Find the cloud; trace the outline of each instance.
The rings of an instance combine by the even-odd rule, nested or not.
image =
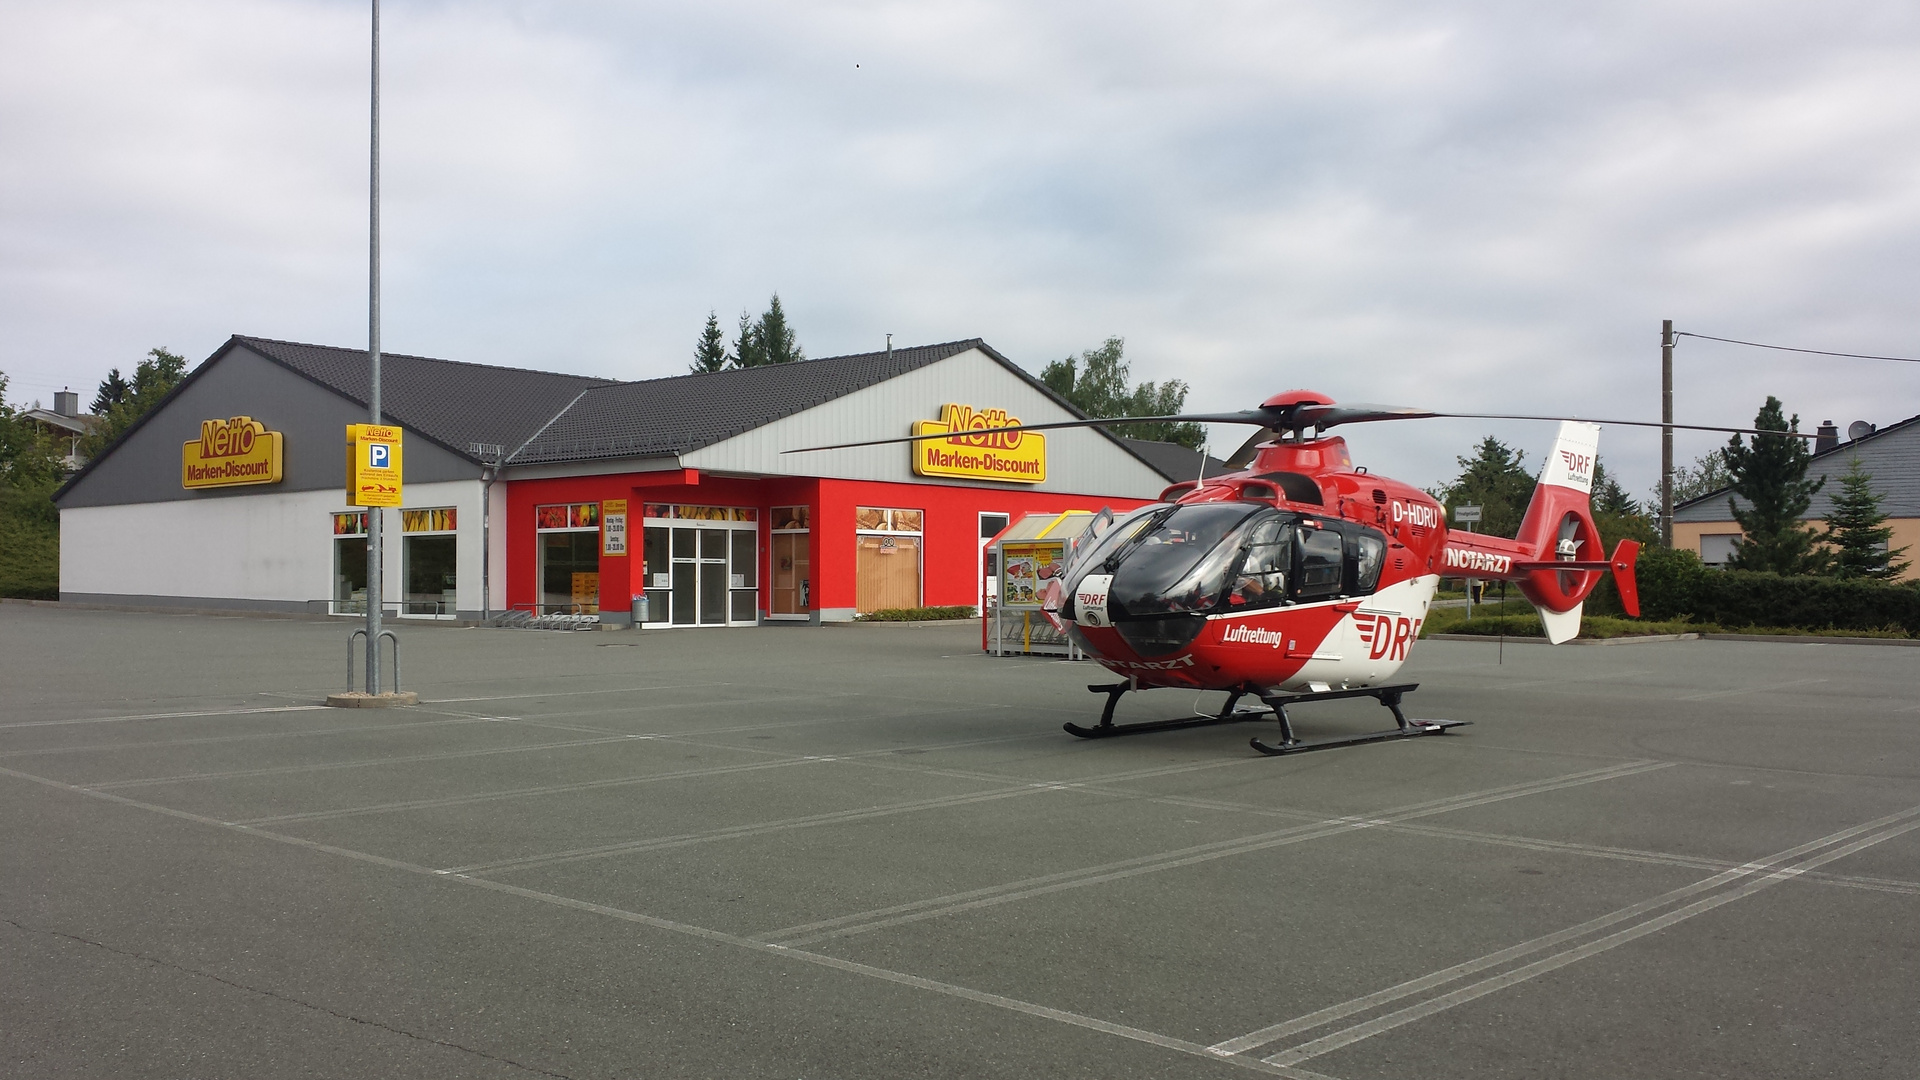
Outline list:
[[[1291,387],[1452,409],[1657,417],[1658,320],[1725,336],[1907,356],[1920,349],[1912,307],[1920,232],[1920,25],[1900,3],[1627,5],[1571,10],[1512,3],[1433,9],[1377,4],[835,4],[389,3],[383,9],[385,344],[394,350],[631,377],[679,372],[710,307],[725,320],[779,290],[811,356],[978,334],[1031,367],[1124,334],[1136,377],[1186,379],[1196,408],[1236,408]],[[182,0],[0,7],[0,364],[26,396],[91,385],[158,343],[203,356],[233,331],[349,345],[365,340],[366,6],[360,3]],[[1744,422],[1771,391],[1806,418],[1894,420],[1919,410],[1920,366],[1814,361],[1687,340],[1677,370],[1681,419]],[[1359,461],[1431,485],[1487,430],[1538,454],[1552,436],[1540,426],[1445,422],[1350,431]],[[1611,466],[1636,490],[1651,486],[1658,439],[1619,430],[1602,445]],[[1721,440],[1683,436],[1683,461]]]

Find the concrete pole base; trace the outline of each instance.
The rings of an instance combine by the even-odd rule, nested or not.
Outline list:
[[[384,708],[402,706],[413,706],[419,704],[419,696],[417,692],[406,691],[386,692],[375,695],[360,690],[327,695],[325,706],[341,708]]]

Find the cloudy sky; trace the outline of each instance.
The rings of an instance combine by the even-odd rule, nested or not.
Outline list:
[[[778,290],[810,356],[979,336],[1031,369],[1121,334],[1136,378],[1186,380],[1193,409],[1239,409],[1287,387],[1432,408],[1658,419],[1659,320],[1699,333],[1853,352],[1920,354],[1920,9],[1908,2],[1484,3],[843,3],[388,0],[383,6],[385,347],[393,351],[636,379],[682,372],[710,308],[727,324]],[[0,363],[16,403],[96,383],[161,344],[200,361],[233,332],[354,347],[366,343],[367,3],[299,0],[0,1]],[[1889,422],[1920,412],[1920,365],[1824,359],[1685,340],[1676,365],[1680,421],[1743,424],[1772,392],[1803,418]],[[1472,441],[1493,431],[1537,460],[1552,436],[1546,425],[1424,421],[1347,430],[1359,462],[1424,485],[1443,480]],[[1602,453],[1636,492],[1656,483],[1658,435],[1611,428]],[[1682,435],[1682,461],[1721,440]]]

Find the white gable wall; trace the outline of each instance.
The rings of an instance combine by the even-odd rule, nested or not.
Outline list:
[[[911,452],[907,443],[802,454],[782,454],[794,448],[910,435],[914,419],[938,419],[942,404],[966,404],[978,409],[1003,408],[1026,424],[1078,419],[1044,394],[979,349],[972,349],[683,456],[684,466],[720,473],[811,476],[874,481],[975,486],[992,481],[958,481],[916,476],[911,469]],[[1038,485],[1004,485],[1024,490],[1151,499],[1167,486],[1166,479],[1105,436],[1088,428],[1046,432],[1048,480]]]

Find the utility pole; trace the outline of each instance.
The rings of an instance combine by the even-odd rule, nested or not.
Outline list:
[[[372,0],[370,185],[370,266],[369,289],[370,423],[376,426],[382,424],[381,407],[380,277],[379,172],[379,0]],[[383,600],[382,507],[368,506],[367,512],[368,562],[367,572],[366,693],[378,696],[382,691],[379,647]]]
[[[1673,354],[1675,339],[1672,319],[1662,321],[1661,353],[1662,359],[1662,428],[1661,507],[1659,523],[1662,545],[1670,549],[1673,544],[1673,421]]]

